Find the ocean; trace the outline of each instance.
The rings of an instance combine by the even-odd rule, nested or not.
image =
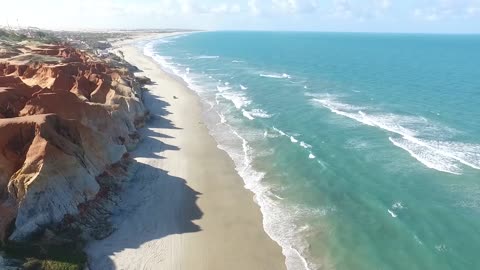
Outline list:
[[[145,53],[159,62],[166,71],[177,76],[199,95],[203,104],[205,121],[219,148],[226,151],[233,160],[246,188],[252,191],[263,214],[265,232],[282,247],[288,269],[320,269],[357,270],[390,269],[409,270],[444,269],[465,270],[480,269],[480,114],[480,36],[462,35],[270,32],[201,32],[170,37],[141,44]]]

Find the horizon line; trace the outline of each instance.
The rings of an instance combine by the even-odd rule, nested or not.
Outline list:
[[[311,30],[273,29],[199,29],[177,28],[172,27],[164,28],[145,27],[133,28],[99,28],[95,27],[81,28],[68,28],[64,29],[46,28],[37,27],[33,26],[17,27],[8,26],[4,25],[0,25],[0,29],[15,30],[37,29],[41,31],[68,32],[110,32],[114,31],[125,32],[131,31],[132,32],[151,31],[186,32],[281,32],[304,33],[334,33],[357,34],[412,34],[435,35],[480,35],[480,32],[425,32],[403,31],[394,31],[390,32],[386,31],[372,31],[336,30]]]

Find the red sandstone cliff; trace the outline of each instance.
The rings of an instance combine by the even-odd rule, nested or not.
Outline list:
[[[67,46],[51,46],[44,45],[33,47],[25,46],[21,48],[22,54],[0,59],[0,239],[24,239],[47,224],[58,223],[66,217],[79,214],[79,206],[99,196],[100,187],[96,177],[120,160],[130,146],[134,145],[138,140],[136,128],[142,124],[146,116],[146,111],[141,101],[141,90],[134,77],[126,68],[114,68],[86,53]],[[13,226],[13,232],[7,236],[10,226]]]

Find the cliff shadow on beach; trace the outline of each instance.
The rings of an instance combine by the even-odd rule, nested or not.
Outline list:
[[[186,180],[169,174],[169,172],[161,169],[165,151],[177,151],[181,149],[176,146],[163,143],[162,138],[173,138],[159,132],[159,130],[170,129],[179,129],[162,116],[170,114],[167,109],[169,103],[146,91],[145,96],[145,104],[151,111],[151,118],[147,126],[140,131],[143,139],[136,150],[131,153],[135,160],[132,169],[131,181],[126,184],[122,193],[120,202],[113,214],[113,225],[116,229],[114,233],[105,239],[90,243],[86,250],[89,256],[90,269],[116,269],[115,265],[111,257],[120,252],[130,252],[129,249],[139,249],[153,241],[160,240],[170,235],[197,232],[202,229],[192,221],[202,218],[203,214],[196,202],[200,194],[188,186]],[[163,258],[150,258],[155,261]],[[141,264],[145,262],[137,262]]]

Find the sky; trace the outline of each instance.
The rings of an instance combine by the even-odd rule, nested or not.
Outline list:
[[[8,25],[16,27],[32,26],[50,29],[111,29],[154,28],[181,28],[211,30],[243,30],[308,31],[357,32],[411,32],[434,33],[480,33],[480,0],[243,0],[202,0],[83,0],[77,1],[55,0],[2,0],[1,9],[0,25]]]

